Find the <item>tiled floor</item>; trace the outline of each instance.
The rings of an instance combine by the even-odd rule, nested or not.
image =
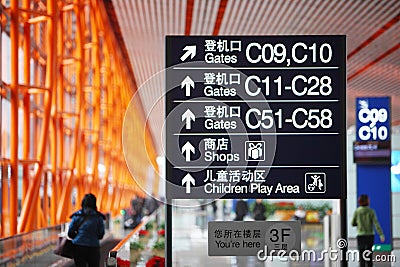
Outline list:
[[[304,266],[305,267],[317,266],[328,267],[339,266],[337,262],[328,263],[311,261],[295,262],[286,262],[275,258],[270,261],[262,262],[258,261],[256,257],[217,256],[208,256],[207,231],[206,227],[209,220],[221,220],[223,215],[222,212],[217,213],[215,219],[211,209],[207,209],[203,210],[198,207],[192,208],[175,208],[173,212],[173,236],[172,240],[173,252],[173,267],[193,267],[197,266],[234,267],[259,267],[263,266],[286,267]],[[308,249],[313,248],[320,252],[323,248],[323,232],[322,225],[302,226],[302,249],[306,248]],[[400,266],[399,262],[395,263],[386,263],[374,264],[374,266],[385,267],[396,266]],[[348,267],[354,267],[359,266],[358,262],[349,262]],[[394,253],[399,258],[399,252],[397,249]],[[226,220],[231,220],[230,215],[226,215]]]

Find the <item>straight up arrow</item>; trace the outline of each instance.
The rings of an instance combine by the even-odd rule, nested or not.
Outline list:
[[[188,109],[187,110],[182,116],[182,121],[186,121],[186,129],[191,129],[191,122],[192,120],[195,121],[195,115],[190,111],[192,110]]]
[[[188,173],[182,180],[182,185],[184,186],[186,183],[186,192],[188,195],[191,191],[191,183],[194,187],[195,185],[195,179]]]
[[[181,83],[181,88],[184,88],[185,86],[185,96],[189,97],[190,95],[190,91],[191,87],[194,88],[194,81],[188,76],[186,76],[184,80]]]
[[[190,162],[190,153],[195,153],[195,149],[189,141],[188,140],[182,148],[182,154],[186,154],[185,155],[186,162]]]
[[[184,61],[190,56],[192,60],[196,54],[196,45],[187,45],[189,46],[184,46],[186,47],[182,50],[187,51],[180,57],[181,61]]]

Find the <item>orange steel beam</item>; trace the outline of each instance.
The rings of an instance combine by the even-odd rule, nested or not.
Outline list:
[[[108,193],[108,188],[110,184],[109,182],[111,163],[111,150],[113,141],[112,134],[113,128],[112,117],[113,111],[112,107],[113,93],[113,85],[112,81],[113,81],[111,73],[112,73],[110,65],[110,57],[109,52],[106,48],[104,51],[105,63],[105,72],[107,84],[106,88],[107,92],[106,94],[107,98],[107,103],[106,101],[107,108],[105,112],[106,116],[106,128],[104,131],[105,135],[105,139],[107,143],[107,148],[105,151],[104,159],[105,167],[105,184],[103,190],[103,196],[106,196],[104,200],[102,199],[101,203],[102,207],[102,210],[106,208],[107,202],[109,198]]]
[[[75,123],[75,127],[73,135],[74,139],[71,145],[71,157],[69,160],[68,166],[70,170],[67,174],[68,176],[64,187],[61,192],[60,201],[60,205],[57,211],[57,222],[65,221],[68,214],[68,203],[72,190],[75,177],[74,171],[79,178],[81,174],[81,167],[79,154],[80,154],[80,139],[81,117],[77,116]],[[83,56],[83,46],[82,42],[84,37],[83,30],[81,26],[82,21],[80,14],[79,1],[75,0],[73,8],[71,11],[79,15],[76,15],[76,35],[75,40],[77,49],[74,50],[76,60],[75,63],[75,69],[77,76],[75,87],[76,93],[76,108],[77,112],[80,112],[83,106],[83,77],[84,79],[83,65],[84,61]]]
[[[50,152],[51,174],[51,180],[52,190],[51,192],[49,216],[46,214],[49,218],[52,225],[57,224],[57,211],[59,204],[61,187],[63,187],[62,180],[63,175],[62,170],[65,166],[63,165],[64,153],[64,129],[63,125],[64,121],[63,113],[64,109],[63,97],[64,93],[64,80],[63,76],[64,74],[63,68],[65,67],[61,64],[63,59],[60,60],[63,54],[63,39],[64,27],[58,27],[55,31],[56,35],[55,40],[56,38],[56,47],[55,47],[57,55],[58,66],[56,74],[57,79],[55,79],[54,84],[55,89],[53,93],[52,104],[50,131],[51,129],[50,140]],[[62,18],[62,11],[58,9],[57,16],[57,25],[63,25],[62,21],[59,19]]]
[[[89,190],[98,195],[99,207],[102,211],[117,214],[120,208],[126,208],[134,194],[143,195],[129,173],[122,154],[122,121],[131,97],[137,88],[129,62],[125,58],[110,22],[103,2],[96,0],[79,1],[75,0],[72,4],[53,0],[46,1],[47,6],[39,11],[34,9],[33,0],[22,0],[20,8],[17,0],[12,0],[7,19],[11,18],[10,24],[11,50],[11,78],[9,99],[11,106],[10,142],[6,139],[6,146],[10,151],[11,180],[7,180],[7,173],[3,173],[2,198],[3,196],[0,232],[1,236],[27,231],[46,226],[49,220],[52,225],[66,221],[71,211],[71,196],[73,189],[77,188],[77,196],[75,208],[79,207],[82,196]],[[135,122],[132,128],[132,135],[141,137],[132,141],[137,150],[131,155],[135,160],[135,172],[142,185],[147,174],[148,156],[154,165],[156,156],[149,128],[145,123],[144,112],[139,100],[132,116]],[[18,164],[22,166],[22,208],[18,226],[16,220],[18,212]],[[19,71],[18,60],[18,48],[23,50],[23,69]],[[22,153],[18,159],[18,132],[22,133]],[[18,107],[23,111],[23,123],[18,124]],[[104,176],[99,174],[98,167],[100,163],[105,165]],[[38,196],[41,184],[45,185],[44,196]],[[52,186],[51,193],[47,189],[47,184],[50,180]],[[108,191],[109,186],[113,187],[113,192]],[[2,163],[3,170],[8,168]],[[52,195],[49,202],[47,195]],[[86,171],[89,166],[92,172]],[[24,126],[18,130],[18,125]]]
[[[107,49],[103,48],[104,61],[102,68],[104,83],[103,88],[104,92],[104,96],[101,103],[103,112],[103,120],[102,124],[103,134],[102,142],[103,154],[103,161],[105,169],[102,184],[99,188],[99,194],[98,198],[99,202],[99,207],[100,211],[105,210],[105,204],[107,200],[108,190],[108,181],[110,166],[110,146],[109,142],[110,138],[110,103],[109,103],[112,98],[112,95],[110,95],[110,81],[109,56],[107,52]]]
[[[57,52],[58,62],[60,65],[58,72],[56,84],[56,99],[55,101],[57,116],[55,121],[56,125],[55,127],[57,148],[56,163],[57,168],[56,169],[52,176],[52,193],[50,203],[50,221],[52,225],[57,224],[57,208],[59,204],[61,189],[64,186],[61,182],[61,170],[57,171],[65,167],[63,164],[64,160],[64,139],[66,138],[64,134],[64,118],[61,113],[64,112],[65,107],[64,102],[64,86],[66,85],[64,77],[64,66],[61,65],[60,58],[62,58],[63,53],[64,49],[63,37],[64,31],[64,27],[57,27]],[[61,12],[58,15],[59,21],[58,23],[62,25],[62,21],[60,21],[60,18],[62,18],[62,11],[58,11]],[[71,121],[71,118],[68,120]]]
[[[97,182],[92,182],[98,179],[99,148],[99,143],[100,133],[99,135],[101,121],[100,114],[101,103],[100,98],[101,85],[100,68],[99,33],[100,28],[96,19],[95,12],[97,6],[96,4],[97,0],[91,0],[90,12],[92,37],[92,67],[94,75],[93,80],[93,107],[94,109],[92,119],[92,126],[93,130],[98,134],[93,134],[92,151],[92,163],[91,167],[93,175],[91,186],[91,191],[97,194],[97,187],[93,187],[93,184],[98,185]]]
[[[99,195],[99,208],[101,211],[105,211],[105,204],[108,198],[108,193],[110,170],[111,164],[110,151],[111,151],[110,147],[111,139],[110,135],[111,123],[110,116],[112,112],[110,109],[110,102],[113,97],[111,93],[112,91],[110,84],[110,65],[109,54],[106,46],[102,46],[100,50],[104,60],[102,61],[101,66],[99,70],[103,78],[102,83],[103,96],[100,100],[101,109],[102,113],[101,123],[102,127],[102,135],[100,140],[102,143],[102,157],[101,161],[104,166],[104,171],[102,175],[100,185],[98,189]],[[102,29],[104,28],[100,16],[96,16],[97,18],[98,27]],[[105,35],[103,30],[99,36],[104,44]]]
[[[30,216],[29,212],[38,196],[42,174],[43,166],[46,162],[45,161],[46,150],[48,142],[49,125],[50,119],[51,104],[52,100],[53,80],[56,75],[56,55],[55,57],[56,40],[53,36],[56,28],[56,19],[57,7],[56,0],[49,0],[47,3],[47,11],[49,15],[49,18],[47,22],[47,28],[48,34],[46,42],[46,46],[49,51],[47,55],[45,79],[45,87],[51,89],[44,92],[43,97],[44,111],[44,115],[38,147],[38,153],[37,157],[39,161],[38,167],[32,183],[29,188],[25,199],[22,206],[21,215],[21,222],[19,226],[19,231],[26,231],[33,230],[32,227],[34,216]]]
[[[45,172],[44,175],[44,180],[43,185],[44,183],[43,194],[43,201],[42,199],[43,205],[43,209],[42,207],[43,213],[43,227],[47,227],[48,225],[48,221],[49,209],[48,193],[48,172]]]
[[[65,220],[69,211],[68,198],[70,195],[72,190],[74,179],[75,177],[78,183],[82,175],[82,166],[80,159],[81,137],[82,119],[80,115],[75,122],[74,142],[71,144],[73,152],[72,157],[69,162],[69,166],[71,170],[70,175],[67,179],[67,187],[62,192],[61,198],[62,208],[58,210],[57,215],[58,222],[61,222]],[[83,44],[84,34],[82,26],[83,25],[82,16],[80,13],[79,1],[74,1],[73,14],[75,14],[77,23],[76,28],[76,36],[75,40],[77,48],[74,53],[77,60],[75,63],[75,70],[77,77],[75,86],[76,90],[76,111],[81,112],[84,106],[83,85],[84,87],[84,55]],[[72,26],[67,29],[71,30]],[[78,200],[79,198],[79,190],[78,192]]]
[[[25,161],[29,158],[30,146],[30,110],[30,96],[28,92],[24,92],[23,99],[23,109],[24,113],[23,120],[24,127],[23,128],[23,138],[22,142],[23,146],[22,157]],[[26,13],[24,19],[25,20],[24,27],[24,48],[23,46],[24,54],[24,84],[31,84],[30,65],[31,54],[30,50],[31,46],[30,29],[30,24],[26,22],[28,17]],[[24,198],[27,192],[29,183],[29,165],[23,165],[22,182],[22,197]],[[30,0],[22,0],[22,8],[27,10],[30,4]]]
[[[8,163],[7,163],[3,161],[1,166],[2,170],[2,178],[1,182],[2,194],[2,211],[1,226],[0,231],[1,229],[1,236],[9,235],[9,223],[8,225],[9,219],[9,188],[8,183],[9,179],[8,174]]]
[[[51,166],[49,171],[51,172],[53,190],[52,190],[50,218],[51,222],[55,224],[55,214],[57,199],[57,181],[56,177],[57,173],[57,134],[58,136],[57,118],[54,116],[51,117],[50,126],[50,160]],[[57,94],[53,93],[52,105],[52,109],[51,114],[56,113],[55,109],[56,95]],[[47,172],[45,175],[45,180],[47,183]],[[44,194],[46,200],[48,195]],[[45,208],[47,212],[47,207],[45,204]],[[45,212],[46,216],[48,214]],[[44,203],[47,204],[47,201]],[[46,192],[47,194],[47,189]]]
[[[19,103],[18,78],[19,67],[18,56],[19,32],[19,20],[18,1],[11,1],[10,9],[11,21],[10,29],[11,49],[11,81],[10,85],[11,93],[10,97],[11,107],[11,115],[10,158],[11,171],[10,182],[10,193],[9,197],[10,199],[9,214],[10,234],[13,235],[17,234],[18,201],[18,107]]]

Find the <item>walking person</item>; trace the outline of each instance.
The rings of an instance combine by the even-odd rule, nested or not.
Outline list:
[[[297,221],[304,222],[306,219],[306,211],[305,211],[303,206],[301,205],[299,205],[295,211],[293,218],[295,220],[299,220]]]
[[[97,211],[96,202],[96,197],[92,194],[86,194],[83,199],[81,205],[81,209],[71,215],[72,220],[69,227],[68,236],[75,236],[71,242],[75,245],[74,252],[74,262],[77,267],[99,267],[100,261],[100,244],[99,240],[102,239],[105,233],[104,224],[105,216],[101,213]]]
[[[261,199],[256,199],[256,202],[253,210],[254,218],[254,219],[258,221],[262,221],[266,220],[266,216],[265,215],[266,209],[264,204]]]
[[[216,220],[217,216],[217,211],[218,209],[217,202],[215,199],[211,204],[213,212],[213,220]]]
[[[360,267],[373,267],[372,254],[372,247],[374,243],[374,226],[380,237],[381,242],[384,242],[385,238],[382,230],[377,218],[375,211],[371,208],[369,206],[370,203],[368,195],[363,194],[358,198],[359,207],[355,210],[352,221],[352,226],[357,226],[357,238],[359,254],[360,263]]]
[[[235,210],[236,216],[234,220],[237,221],[243,221],[244,217],[247,215],[248,211],[248,207],[247,202],[242,199],[241,199],[236,203],[236,207]]]

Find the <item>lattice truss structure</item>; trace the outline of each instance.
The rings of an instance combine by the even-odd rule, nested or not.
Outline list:
[[[134,121],[130,128],[134,150],[129,155],[135,159],[137,170],[133,172],[138,176],[133,180],[124,160],[121,136],[125,111],[136,89],[136,85],[126,60],[123,56],[110,24],[102,1],[90,0],[57,1],[53,0],[43,1],[34,0],[10,1],[2,0],[1,65],[1,210],[0,236],[7,236],[65,222],[73,211],[79,208],[84,193],[92,192],[98,197],[98,209],[116,215],[120,209],[128,207],[133,196],[143,193],[136,181],[146,179],[145,166],[149,161],[155,165],[155,153],[140,103],[136,103],[138,108],[130,115]]]

